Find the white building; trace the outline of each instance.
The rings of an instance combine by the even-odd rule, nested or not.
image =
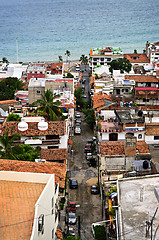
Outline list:
[[[33,240],[46,239],[55,239],[55,235],[58,224],[58,194],[59,188],[58,183],[55,187],[55,176],[50,174],[29,173],[21,172],[12,172],[0,171],[0,190],[1,194],[0,203],[2,211],[0,211],[1,231],[1,240],[12,239],[29,239]]]

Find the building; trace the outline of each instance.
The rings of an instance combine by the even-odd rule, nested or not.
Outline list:
[[[8,136],[12,136],[15,134],[19,134],[21,138],[20,141],[15,141],[16,146],[17,145],[22,144],[29,144],[34,147],[40,146],[41,148],[46,149],[67,149],[67,145],[68,137],[69,133],[68,132],[67,121],[52,121],[46,122],[43,117],[23,117],[20,122],[13,121],[5,122],[3,126],[3,131],[2,135],[5,131],[8,131]]]
[[[150,61],[150,63],[155,63],[159,62],[159,42],[152,43],[152,44],[147,42],[146,47],[146,54]]]
[[[27,81],[28,83],[30,79],[33,78],[37,79],[38,78],[45,78],[46,73],[46,69],[45,64],[30,64],[27,69],[26,71],[27,73]]]
[[[11,239],[29,239],[33,240],[44,239],[55,239],[55,236],[58,224],[58,194],[59,188],[57,183],[55,186],[55,176],[52,174],[26,173],[22,172],[11,172],[1,171],[0,174],[0,205],[1,237],[2,240]]]
[[[147,75],[139,75],[135,74],[137,75],[127,75],[125,76],[125,80],[134,80],[135,82],[135,97],[137,105],[159,105],[159,99],[158,101],[159,96],[158,85],[158,80],[155,76]]]
[[[143,141],[136,141],[136,137],[126,137],[125,141],[116,141],[118,142],[110,141],[101,141],[100,144],[100,149],[99,154],[101,166],[100,167],[101,175],[104,176],[107,172],[127,170],[128,171],[136,170],[137,171],[150,171],[151,169],[150,163],[149,160],[151,158],[150,153],[148,146],[148,144]],[[146,158],[147,160],[147,168],[144,169],[143,164],[143,160],[144,162]]]
[[[148,144],[159,145],[159,122],[154,123],[156,122],[151,123],[153,122],[149,123],[146,123],[145,126],[145,140],[147,143]]]
[[[92,71],[94,67],[97,67],[101,65],[106,65],[110,63],[111,61],[119,58],[123,58],[123,53],[121,48],[106,47],[104,48],[95,48],[90,50],[90,66],[92,69]]]
[[[117,189],[118,187],[118,222],[119,230],[118,234],[117,239],[126,240],[134,240],[138,239],[142,240],[149,239],[159,239],[158,222],[159,224],[159,212],[157,209],[159,202],[159,175],[148,175],[150,176],[137,177],[122,179],[118,180]],[[151,222],[152,224],[152,235],[151,232]]]
[[[63,78],[57,79],[58,78],[51,79],[47,79],[41,78],[43,79],[39,79],[31,78],[29,84],[28,88],[29,94],[29,104],[31,104],[36,101],[40,99],[41,99],[41,94],[42,94],[49,89],[51,89],[54,95],[55,94],[60,94],[62,100],[62,98],[65,98],[67,101],[67,103],[71,103],[72,101],[72,94],[73,96],[73,101],[74,99],[74,79]]]
[[[45,66],[46,66],[47,74],[48,76],[48,74],[55,75],[62,75],[63,73],[63,63],[46,63]]]

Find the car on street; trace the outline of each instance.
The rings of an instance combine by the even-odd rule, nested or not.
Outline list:
[[[71,225],[76,224],[76,217],[75,213],[69,212],[66,216],[66,220],[65,218],[66,222],[67,223]]]
[[[81,119],[75,119],[75,123],[80,123],[81,125]]]
[[[80,135],[81,133],[81,128],[78,126],[76,126],[74,131],[76,135]]]
[[[80,127],[82,125],[78,122],[76,122],[75,125],[76,126]]]
[[[78,188],[78,184],[77,180],[73,179],[69,179],[69,185],[70,189],[77,189]]]
[[[91,144],[86,144],[84,150],[85,153],[90,152],[91,152],[92,148],[91,150]]]
[[[82,79],[82,84],[85,84],[86,83],[86,79]]]
[[[95,185],[92,185],[91,188],[91,194],[99,194],[100,190],[99,192],[99,186]]]
[[[80,118],[81,116],[81,114],[77,112],[75,115],[76,118]]]
[[[86,98],[87,98],[87,95],[85,94],[81,97]]]
[[[82,85],[82,89],[85,89],[85,85]]]
[[[86,152],[86,160],[88,160],[92,158],[93,158],[92,153],[88,152],[87,154]]]
[[[75,233],[73,228],[69,227],[68,231],[68,235],[71,236],[75,236]]]

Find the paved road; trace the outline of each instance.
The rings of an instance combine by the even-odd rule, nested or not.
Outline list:
[[[94,222],[100,221],[102,220],[102,216],[101,203],[100,195],[91,195],[90,191],[90,187],[91,183],[92,183],[98,179],[98,174],[97,169],[89,166],[85,158],[84,151],[84,147],[88,139],[92,137],[93,133],[90,129],[88,125],[84,122],[84,117],[82,114],[82,120],[83,120],[81,125],[82,133],[81,135],[77,135],[73,137],[73,154],[71,163],[69,167],[71,171],[71,178],[78,180],[79,185],[78,189],[69,190],[69,200],[71,201],[75,201],[77,205],[81,206],[77,209],[77,217],[80,216],[81,230],[81,238],[84,240],[89,240],[93,239],[92,233],[91,230],[91,224]],[[77,226],[75,226],[75,230],[77,234],[78,231]]]

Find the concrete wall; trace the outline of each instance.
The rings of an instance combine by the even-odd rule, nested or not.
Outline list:
[[[154,135],[148,136],[149,135],[145,135],[145,142],[148,144],[159,144],[159,138],[158,140],[154,140]]]
[[[55,177],[56,176],[52,175],[49,180],[43,191],[35,205],[35,214],[32,233],[30,240],[38,240],[55,239],[55,234],[58,224],[58,213],[57,209],[55,205],[57,204],[58,207],[58,190],[59,192],[58,186],[55,192]],[[44,218],[43,233],[38,231],[38,225],[39,217],[44,214]],[[57,218],[56,216],[57,214]]]
[[[43,94],[44,94],[45,88],[43,87],[28,87],[28,96],[29,104],[32,104],[33,102],[38,100],[41,99],[41,95],[42,94]],[[41,91],[41,94],[37,94],[37,91]]]

